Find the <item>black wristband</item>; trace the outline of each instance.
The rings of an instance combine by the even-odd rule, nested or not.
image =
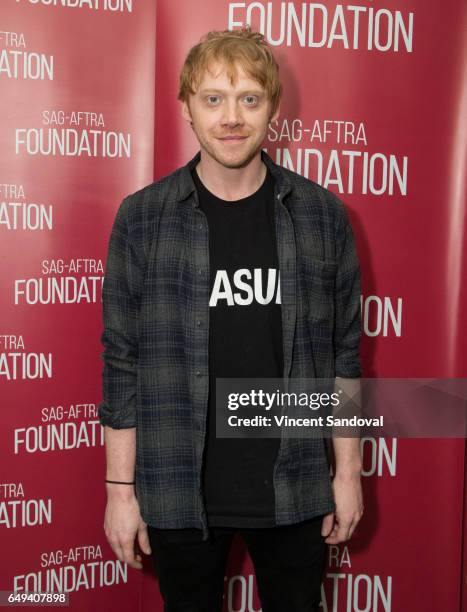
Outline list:
[[[106,478],[105,482],[108,483],[123,484],[130,485],[134,485],[135,483],[135,481],[131,482],[120,482],[122,481],[107,480]]]

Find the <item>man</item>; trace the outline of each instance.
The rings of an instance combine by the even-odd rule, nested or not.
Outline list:
[[[135,551],[135,536],[142,552],[152,553],[167,611],[220,612],[226,561],[233,536],[239,530],[253,560],[263,612],[307,612],[318,608],[326,544],[347,541],[362,515],[359,439],[334,438],[335,472],[331,483],[327,447],[322,438],[229,439],[216,437],[215,392],[218,377],[336,378],[353,394],[360,375],[358,348],[360,336],[360,274],[353,236],[343,205],[335,195],[318,185],[276,165],[261,149],[269,123],[278,119],[281,91],[277,63],[261,34],[243,30],[208,33],[188,54],[179,80],[182,112],[199,141],[200,151],[185,167],[125,198],[117,213],[110,241],[103,293],[104,317],[104,399],[99,408],[100,421],[105,427],[108,499],[104,529],[117,558],[141,569],[141,555]]]

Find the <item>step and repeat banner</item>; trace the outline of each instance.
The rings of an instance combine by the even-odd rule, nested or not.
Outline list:
[[[461,287],[462,269],[465,278],[465,185],[467,93],[466,62],[467,5],[457,0],[434,2],[392,0],[344,3],[334,2],[231,2],[220,0],[174,2],[158,0],[156,79],[165,86],[156,91],[155,177],[160,177],[190,159],[198,147],[190,127],[181,119],[177,99],[178,74],[187,51],[208,30],[240,27],[248,23],[265,34],[280,63],[284,92],[280,118],[270,129],[264,147],[275,161],[329,188],[345,202],[356,236],[362,268],[363,361],[365,377],[466,377],[467,361],[464,340],[466,325],[466,287]],[[365,514],[351,542],[330,548],[322,595],[322,609],[326,612],[362,611],[425,612],[460,609],[465,440],[363,439]],[[225,612],[260,610],[253,568],[241,541],[231,556],[225,586]]]
[[[0,450],[0,539],[4,553],[0,566],[0,590],[66,591],[72,610],[164,610],[149,558],[140,572],[117,560],[103,533],[105,502],[105,450],[96,408],[101,399],[101,293],[110,228],[122,198],[188,161],[199,148],[188,125],[182,120],[177,94],[179,72],[188,49],[208,30],[240,27],[248,23],[265,34],[280,64],[284,93],[281,116],[268,132],[265,148],[276,161],[334,191],[347,205],[362,266],[363,363],[365,377],[467,377],[465,337],[467,296],[461,281],[466,269],[465,183],[467,94],[467,5],[456,0],[425,4],[422,0],[348,3],[230,2],[219,0],[2,0],[0,8],[0,254],[2,265],[0,301],[0,377],[2,408],[2,444]],[[462,576],[465,440],[363,439],[365,514],[351,542],[330,548],[321,596],[323,612],[407,612],[456,611],[467,607],[467,575]],[[226,571],[224,612],[260,612],[254,570],[241,538],[236,539]]]
[[[103,528],[105,505],[105,452],[102,428],[97,417],[97,406],[101,398],[101,293],[108,239],[117,208],[123,197],[153,180],[155,29],[155,3],[151,0],[0,0],[0,256],[2,265],[0,299],[0,367],[2,443],[0,449],[0,591],[69,591],[72,610],[132,610],[140,594],[142,575],[117,559],[107,542]]]

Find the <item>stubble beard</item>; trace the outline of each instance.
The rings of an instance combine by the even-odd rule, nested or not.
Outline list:
[[[202,149],[219,164],[227,168],[235,169],[238,168],[246,167],[257,154],[261,147],[262,140],[255,145],[255,146],[248,149],[243,156],[236,159],[229,159],[226,155],[226,158],[221,157],[211,145],[208,140],[200,138],[196,130],[194,130]]]

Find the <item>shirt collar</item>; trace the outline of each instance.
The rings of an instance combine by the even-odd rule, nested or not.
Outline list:
[[[191,173],[194,168],[199,162],[201,158],[201,154],[199,150],[196,154],[185,166],[181,167],[178,185],[178,192],[177,201],[185,201],[196,189]],[[282,198],[291,191],[292,187],[290,181],[282,167],[274,163],[271,157],[263,150],[261,150],[261,158],[270,171],[274,178],[276,183],[276,194]]]

